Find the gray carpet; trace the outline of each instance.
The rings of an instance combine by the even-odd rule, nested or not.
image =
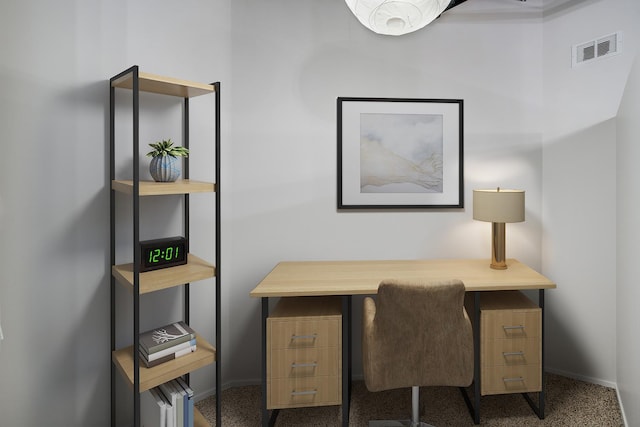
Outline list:
[[[545,420],[538,419],[521,395],[485,396],[481,398],[481,426],[568,426],[619,427],[624,426],[615,390],[605,387],[547,373],[546,403]],[[411,389],[372,393],[367,391],[362,381],[353,382],[350,415],[350,426],[366,426],[369,419],[409,419],[411,412]],[[474,426],[461,394],[457,388],[443,387],[421,388],[420,394],[421,408],[420,412],[422,421],[438,426],[451,426],[455,427]],[[244,427],[261,426],[261,393],[260,386],[234,387],[222,393],[222,426]],[[339,405],[330,407],[306,408],[281,410],[275,426],[341,426],[341,410]],[[211,425],[215,426],[215,397],[210,397],[195,404]]]

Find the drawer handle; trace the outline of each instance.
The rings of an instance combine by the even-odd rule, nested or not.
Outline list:
[[[523,382],[524,380],[524,378],[522,377],[514,377],[512,378],[503,378],[503,380],[505,383],[510,382]]]
[[[303,391],[295,391],[295,390],[291,392],[291,396],[298,396],[309,395],[313,395],[317,394],[317,390],[313,389],[315,390]]]
[[[512,356],[524,356],[524,352],[522,351],[518,351],[514,352],[503,352],[503,356],[505,357]]]
[[[317,335],[315,332],[314,334],[306,335],[292,335],[291,340],[306,339],[314,339],[314,341],[317,337]]]
[[[517,329],[524,330],[525,327],[522,325],[516,325],[512,326],[503,326],[503,328],[505,331],[510,330],[515,330]]]
[[[317,367],[319,363],[315,362],[310,362],[312,363],[292,363],[291,366],[293,368],[312,367]]]

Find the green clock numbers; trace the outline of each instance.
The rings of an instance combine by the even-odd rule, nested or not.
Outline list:
[[[143,272],[185,264],[187,261],[187,240],[183,237],[172,237],[143,241],[140,242],[141,254],[141,265],[140,271]]]
[[[148,265],[156,264],[163,261],[171,261],[175,259],[180,259],[181,251],[180,252],[181,246],[177,245],[175,246],[170,246],[163,249],[157,248],[149,251],[149,257],[147,261]]]

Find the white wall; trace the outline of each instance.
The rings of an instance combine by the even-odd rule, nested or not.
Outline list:
[[[110,397],[109,290],[108,78],[136,63],[151,72],[206,82],[229,79],[229,2],[224,0],[147,1],[101,0],[80,1],[4,0],[0,17],[0,79],[2,83],[0,125],[4,139],[0,164],[0,198],[3,207],[0,225],[0,312],[4,337],[0,350],[0,426],[37,427],[108,426]]]
[[[616,310],[616,184],[614,171],[616,167],[616,129],[614,120],[631,63],[634,57],[639,37],[637,28],[638,14],[637,2],[625,0],[606,0],[586,2],[565,2],[563,6],[548,8],[544,18],[544,95],[545,115],[543,161],[543,273],[557,282],[558,288],[547,295],[547,366],[554,371],[608,385],[616,385],[616,322],[613,314]],[[571,68],[571,46],[617,31],[623,31],[624,42],[622,54]]]
[[[640,289],[637,278],[640,273],[636,256],[640,251],[640,228],[637,223],[640,213],[640,199],[636,183],[640,180],[637,164],[640,154],[637,141],[640,137],[640,73],[640,56],[635,62],[629,77],[617,117],[617,284],[617,384],[619,393],[626,415],[627,425],[631,426],[640,425],[640,408],[637,404],[640,400],[640,368],[637,363],[640,358],[640,343],[636,326],[640,324],[640,315],[636,304],[640,299]]]
[[[521,9],[521,3],[499,2],[467,2],[420,32],[397,38],[378,36],[360,25],[343,2],[304,0],[296,2],[276,0],[268,2],[234,2],[232,6],[233,100],[231,171],[233,181],[231,263],[226,272],[231,278],[229,324],[234,326],[226,345],[232,356],[225,366],[225,377],[234,382],[257,382],[260,374],[260,301],[248,299],[249,292],[280,260],[421,258],[438,257],[490,257],[490,224],[472,221],[471,193],[474,188],[496,186],[522,188],[527,192],[527,222],[507,226],[507,254],[540,269],[541,203],[542,36],[541,17],[537,8]],[[336,208],[336,98],[340,96],[438,98],[464,98],[465,174],[465,210],[438,211],[338,212]],[[355,343],[358,347],[360,302],[356,299],[354,310]],[[360,374],[360,355],[356,347],[354,358],[354,375]]]

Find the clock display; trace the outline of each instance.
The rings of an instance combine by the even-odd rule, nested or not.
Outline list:
[[[183,237],[172,237],[143,241],[140,242],[141,254],[141,262],[140,271],[143,272],[185,264],[187,263],[187,240]]]

